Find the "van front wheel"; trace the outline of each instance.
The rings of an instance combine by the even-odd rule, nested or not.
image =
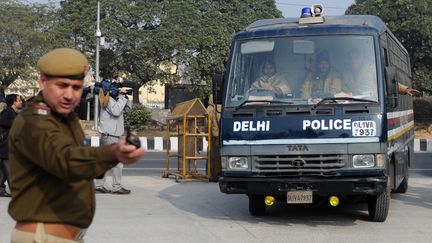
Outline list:
[[[382,192],[379,194],[374,196],[370,196],[369,200],[368,201],[368,206],[369,216],[372,221],[377,222],[384,222],[386,219],[388,215],[389,208],[390,202],[390,188],[388,184],[386,191]]]

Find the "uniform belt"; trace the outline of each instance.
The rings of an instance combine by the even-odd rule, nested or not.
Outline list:
[[[117,136],[106,133],[102,133],[102,136],[107,136],[116,138],[120,138],[120,136]]]
[[[71,240],[82,240],[83,237],[86,230],[87,229],[82,229],[78,227],[66,224],[47,223],[43,223],[45,232],[47,234]],[[35,233],[36,231],[37,226],[37,222],[17,222],[15,228],[18,230],[27,232],[31,232]]]

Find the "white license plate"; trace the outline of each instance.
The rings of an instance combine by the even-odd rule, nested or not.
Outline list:
[[[308,204],[312,203],[313,195],[312,191],[288,191],[287,194],[287,203],[290,204]]]
[[[374,136],[376,136],[376,125],[375,121],[368,120],[366,121],[353,121],[352,126],[352,135],[355,137]]]

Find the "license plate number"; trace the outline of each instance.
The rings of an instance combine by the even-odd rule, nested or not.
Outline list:
[[[352,124],[352,135],[355,137],[376,136],[376,125],[375,121],[371,121],[369,120],[367,121],[354,121]]]
[[[312,203],[313,196],[312,191],[288,191],[287,194],[287,203],[290,204],[308,204]]]

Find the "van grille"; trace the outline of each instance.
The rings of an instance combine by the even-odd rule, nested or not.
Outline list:
[[[253,172],[262,175],[334,175],[336,170],[344,167],[346,159],[344,155],[334,154],[325,154],[323,155],[276,155],[260,156],[254,157],[254,165]]]

